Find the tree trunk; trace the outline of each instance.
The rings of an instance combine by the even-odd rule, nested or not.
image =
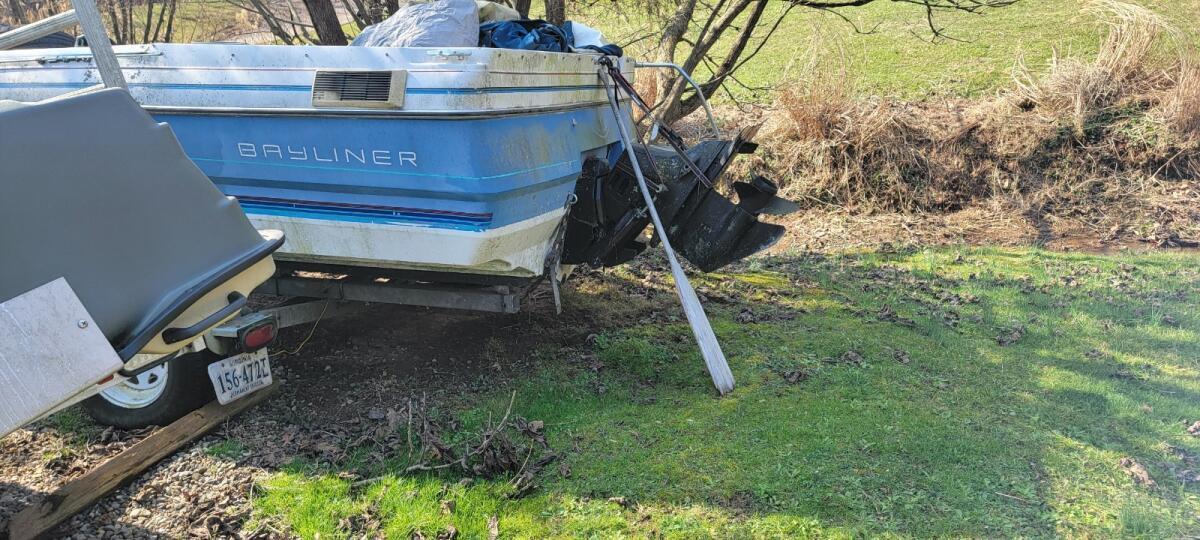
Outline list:
[[[702,100],[710,98],[719,90],[725,81],[733,72],[737,66],[767,6],[767,0],[757,0],[757,4],[742,28],[734,44],[720,65],[716,68],[712,77],[707,81],[700,84],[702,95],[693,95],[684,100],[679,101],[677,106],[670,112],[671,116],[665,116],[664,121],[673,122],[689,114],[702,106]]]
[[[689,73],[694,72],[722,36],[725,31],[731,27],[741,16],[754,0],[735,0],[724,13],[720,14],[715,9],[705,27],[696,40],[696,44],[682,66]]]
[[[315,43],[320,41],[319,36],[315,37],[309,32],[309,28],[315,28],[311,25],[304,25],[299,22],[302,18],[296,10],[295,2],[285,1],[284,4],[288,9],[290,16],[286,21],[291,28],[291,32],[297,41],[305,41]]]
[[[711,95],[733,71],[753,36],[753,32],[757,27],[767,6],[767,0],[759,0],[749,19],[744,25],[734,45],[727,54],[725,59],[719,67],[711,80],[703,85],[706,95]]]
[[[167,19],[167,25],[165,33],[164,42],[168,43],[172,42],[174,26],[174,22],[176,15],[176,11],[178,0],[170,0],[170,4],[169,13]]]
[[[364,29],[368,26],[377,22],[371,19],[361,1],[356,0],[353,6],[349,0],[341,0],[342,5],[351,15],[355,24],[360,31]]]
[[[347,40],[339,22],[336,11],[331,0],[303,0],[310,18],[316,30],[320,45],[347,45]]]
[[[169,6],[165,4],[159,10],[158,18],[153,31],[152,42],[160,42],[161,32]],[[168,2],[171,0],[164,0],[164,2]]]
[[[515,0],[513,7],[518,11],[519,15],[523,18],[528,18],[532,0]]]
[[[119,0],[122,11],[123,23],[123,28],[124,41],[120,42],[123,44],[130,44],[135,43],[135,38],[133,20],[133,5],[132,0]]]
[[[559,26],[563,25],[565,21],[565,0],[545,0],[546,20],[552,24]]]
[[[692,20],[697,0],[686,0],[680,3],[676,11],[669,21],[658,44],[658,61],[674,63],[676,48],[685,35]],[[654,96],[649,96],[650,100],[656,102],[668,98],[672,93],[672,89],[680,79],[675,73],[662,70],[655,70],[655,91]],[[667,109],[671,108],[675,102],[667,102]],[[664,111],[658,111],[659,118],[663,118]]]
[[[106,10],[110,20],[112,31],[110,37],[113,44],[121,44],[125,43],[123,33],[122,35],[121,20],[117,11],[116,0],[111,0],[105,4]]]
[[[253,12],[260,16],[273,35],[285,44],[290,45],[294,44],[293,35],[288,32],[279,19],[261,0],[246,0],[251,4]],[[168,42],[171,27],[169,25],[168,30]]]
[[[23,8],[21,4],[21,0],[8,0],[9,7],[13,18],[17,25],[20,26],[26,24],[26,21]],[[526,1],[526,5],[528,5],[528,1]]]
[[[147,8],[145,23],[142,35],[142,43],[150,43],[150,35],[154,12],[154,0],[147,0],[146,7]]]
[[[676,49],[678,44],[687,31],[692,19],[697,0],[684,0],[679,6],[669,21],[658,44],[659,61],[673,62]]]

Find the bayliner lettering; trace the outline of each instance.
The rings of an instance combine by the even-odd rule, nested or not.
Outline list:
[[[358,165],[369,165],[387,167],[417,167],[417,156],[416,152],[380,149],[279,145],[238,142],[237,147],[238,155],[243,158],[271,160],[304,161]]]

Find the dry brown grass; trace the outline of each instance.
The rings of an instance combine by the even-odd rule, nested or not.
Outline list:
[[[1010,96],[1055,118],[1069,117],[1077,135],[1082,135],[1089,120],[1110,110],[1149,104],[1151,116],[1179,135],[1188,136],[1200,131],[1200,70],[1192,41],[1163,17],[1141,6],[1113,0],[1092,0],[1085,11],[1096,16],[1109,30],[1095,58],[1088,60],[1055,56],[1047,73],[1039,74],[1020,61],[1015,72],[1016,85]]]
[[[1171,87],[1162,100],[1161,109],[1165,120],[1177,133],[1195,135],[1200,133],[1200,60],[1193,58],[1188,58],[1186,63],[1181,66],[1174,79]]]
[[[861,100],[856,98],[848,64],[843,53],[832,60],[813,56],[800,70],[798,82],[785,87],[777,96],[778,114],[770,121],[766,134],[773,167],[788,178],[804,178],[797,182],[790,182],[788,193],[818,204],[832,201],[858,202],[869,211],[875,193],[888,192],[892,203],[905,207],[915,205],[916,191],[930,175],[925,169],[922,150],[930,145],[923,132],[909,123],[915,118],[903,111],[904,105],[881,99]]]
[[[812,60],[797,82],[780,91],[764,136],[764,157],[754,166],[781,179],[786,193],[814,207],[833,207],[856,211],[893,211],[954,210],[998,196],[1032,214],[1102,212],[1132,201],[1144,205],[1171,182],[1200,177],[1200,74],[1188,41],[1157,14],[1138,6],[1113,0],[1096,0],[1087,7],[1109,31],[1097,55],[1090,59],[1056,57],[1046,71],[1038,74],[1019,61],[1012,90],[982,101],[902,103],[881,99],[856,99],[849,69],[843,60]]]
[[[1085,11],[1094,15],[1108,28],[1107,35],[1094,59],[1064,58],[1055,53],[1048,73],[1039,73],[1028,68],[1023,60],[1019,61],[1015,73],[1016,84],[1011,96],[1022,101],[1025,107],[1036,107],[1043,114],[1070,118],[1077,133],[1082,135],[1087,121],[1096,114],[1112,107],[1121,105],[1123,101],[1155,91],[1170,83],[1166,71],[1155,66],[1155,55],[1164,43],[1164,36],[1178,34],[1167,21],[1152,11],[1137,5],[1111,0],[1095,0],[1087,5]],[[1173,59],[1182,58],[1178,51]]]

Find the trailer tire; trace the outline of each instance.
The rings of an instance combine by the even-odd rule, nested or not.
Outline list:
[[[90,416],[99,423],[127,429],[156,425],[164,426],[197,409],[216,397],[207,374],[207,366],[220,358],[213,353],[206,350],[178,356],[84,401],[83,406]]]

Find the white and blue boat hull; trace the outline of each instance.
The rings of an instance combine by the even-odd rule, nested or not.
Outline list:
[[[528,277],[540,275],[586,158],[606,159],[619,144],[613,115],[596,72],[594,56],[490,49],[409,49],[235,45],[153,45],[116,48],[133,96],[158,120],[169,123],[189,156],[227,195],[236,197],[256,227],[283,230],[288,241],[276,254],[278,260],[340,265]],[[90,86],[97,78],[87,49],[0,51],[0,99],[39,100]],[[321,70],[404,70],[408,77],[401,108],[313,107],[314,72]]]
[[[170,124],[193,160],[227,194],[236,197],[256,225],[283,230],[289,239],[281,258],[301,261],[396,268],[524,275],[538,275],[544,266],[549,240],[562,217],[586,155],[607,155],[613,114],[606,106],[569,110],[465,119],[286,115],[259,116],[156,114]]]

